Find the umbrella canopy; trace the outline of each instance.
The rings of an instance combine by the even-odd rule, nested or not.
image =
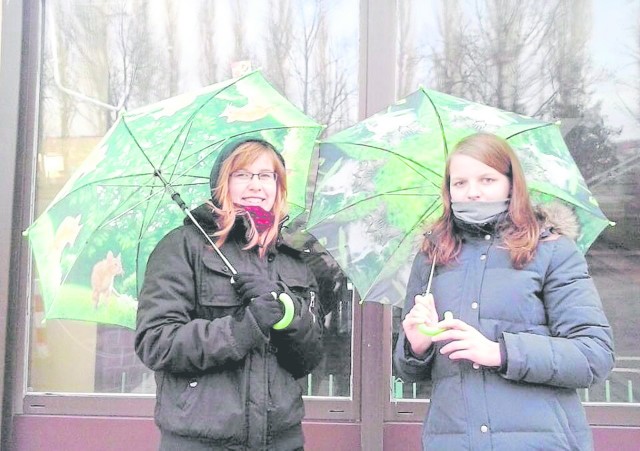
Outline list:
[[[557,125],[421,88],[383,111],[321,142],[319,150],[319,167],[307,229],[334,257],[357,288],[363,300],[401,305],[412,261],[428,223],[439,217],[442,211],[440,193],[447,154],[463,137],[481,131],[497,134],[508,141],[521,160],[533,201],[539,203],[559,200],[572,206],[582,226],[578,244],[584,253],[601,231],[610,223],[599,208],[569,152]]]
[[[230,139],[250,137],[269,141],[281,152],[287,163],[288,199],[291,219],[304,211],[309,167],[316,140],[323,127],[306,116],[275,90],[258,71],[227,81],[125,113],[121,116],[41,215],[26,231],[37,266],[39,283],[45,307],[45,317],[84,320],[135,328],[136,298],[143,276],[148,256],[162,236],[182,223],[184,215],[170,197],[177,191],[191,208],[211,198],[209,175],[219,149]]]

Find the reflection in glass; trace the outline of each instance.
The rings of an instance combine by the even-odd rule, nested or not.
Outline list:
[[[628,49],[638,49],[636,13],[630,14],[628,2],[619,1],[604,3],[583,0],[490,2],[480,2],[469,0],[430,2],[410,1],[398,2],[398,27],[403,37],[398,42],[397,81],[397,98],[416,90],[419,85],[489,105],[550,121],[559,121],[566,142],[589,187],[605,213],[616,225],[605,230],[586,254],[591,274],[598,288],[609,320],[613,328],[617,356],[616,367],[606,382],[580,392],[584,402],[631,403],[640,400],[640,334],[636,326],[640,308],[640,182],[640,111],[635,101],[640,91],[636,71],[638,60]],[[392,399],[429,399],[430,387],[425,384],[408,384],[391,375]],[[394,343],[400,323],[400,310],[393,314]]]
[[[329,2],[292,2],[284,0],[238,2],[234,1],[197,2],[130,0],[120,2],[71,0],[67,2],[48,2],[44,21],[42,73],[40,91],[40,113],[34,218],[39,215],[116,120],[119,111],[128,110],[258,69],[282,93],[308,115],[327,126],[327,133],[351,124],[356,120],[357,109],[358,21],[358,0],[333,0]],[[66,320],[47,319],[34,272],[31,290],[28,392],[97,393],[155,393],[153,374],[139,362],[133,350],[133,331],[123,327]],[[353,295],[342,273],[329,273],[337,280],[319,282],[332,297],[326,309],[327,342],[325,362],[308,378],[302,381],[304,394],[314,396],[351,397]],[[72,226],[54,247],[59,248],[73,244],[74,231]],[[113,282],[116,289],[124,281],[116,275]],[[343,18],[350,19],[350,27],[343,26]]]

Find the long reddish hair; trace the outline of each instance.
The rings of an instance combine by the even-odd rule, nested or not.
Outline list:
[[[428,235],[423,242],[422,250],[432,262],[434,257],[438,264],[446,265],[455,261],[461,250],[462,238],[455,233],[451,203],[450,180],[450,165],[452,157],[459,154],[471,157],[496,170],[509,178],[511,190],[507,215],[500,227],[505,246],[509,250],[512,263],[515,268],[521,269],[534,258],[539,235],[539,226],[530,199],[526,184],[524,173],[518,159],[510,145],[503,139],[495,135],[486,133],[478,133],[461,140],[447,158],[441,194],[443,206],[443,214],[432,226],[433,239]]]
[[[277,154],[275,149],[265,142],[257,141],[248,141],[240,144],[222,163],[218,178],[218,182],[212,193],[215,201],[211,205],[217,217],[218,230],[213,234],[216,246],[221,246],[227,240],[239,214],[245,214],[243,210],[236,207],[231,199],[229,187],[229,181],[231,173],[239,169],[248,167],[262,155],[267,155],[272,161],[276,175],[276,194],[272,212],[275,217],[273,225],[260,237],[250,216],[246,215],[250,223],[250,229],[247,236],[248,243],[243,249],[249,249],[259,245],[259,254],[262,258],[271,246],[275,244],[278,237],[280,223],[286,216],[288,210],[287,201],[287,189],[286,172],[283,162]]]

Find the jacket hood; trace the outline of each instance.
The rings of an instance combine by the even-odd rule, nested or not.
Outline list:
[[[576,241],[580,234],[580,226],[575,212],[568,206],[559,202],[549,202],[551,203],[540,204],[534,207],[535,214],[541,225],[541,230],[551,233],[565,236]]]
[[[222,147],[212,167],[210,175],[210,185],[211,193],[213,193],[213,189],[217,186],[220,172],[222,165],[229,157],[237,147],[246,142],[254,142],[259,143],[270,149],[272,149],[284,166],[284,160],[280,152],[276,151],[273,145],[266,141],[258,138],[244,138],[230,140],[225,144]]]
[[[540,225],[540,238],[546,238],[552,234],[562,235],[576,241],[580,234],[580,225],[577,217],[573,209],[566,205],[557,201],[547,203],[534,205],[534,212]],[[437,242],[438,237],[433,234],[431,229],[425,233],[425,237],[433,242]],[[476,225],[477,233],[483,232]]]
[[[190,211],[191,214],[201,227],[208,233],[213,233],[217,229],[217,225],[215,219],[215,214],[211,205],[205,203],[201,205]],[[183,222],[185,225],[193,223],[189,217],[185,217]]]

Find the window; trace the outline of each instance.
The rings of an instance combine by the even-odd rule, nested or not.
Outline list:
[[[588,251],[587,258],[592,276],[599,290],[607,316],[613,327],[617,359],[615,369],[604,383],[579,392],[586,405],[629,406],[640,398],[638,335],[635,330],[640,309],[640,257],[640,144],[639,111],[635,101],[640,90],[637,78],[637,4],[632,14],[628,2],[561,1],[552,2],[516,1],[511,2],[449,1],[427,3],[416,1],[398,2],[398,28],[406,36],[399,41],[397,68],[397,97],[401,98],[416,89],[418,85],[493,106],[550,121],[560,121],[563,135],[572,155],[603,211],[617,225],[606,229]],[[392,375],[392,400],[428,400],[431,386],[427,383],[407,384]],[[400,311],[394,311],[393,338],[398,334]]]
[[[358,1],[336,0],[328,2],[250,1],[199,2],[186,4],[177,0],[158,3],[146,0],[106,1],[45,2],[39,133],[34,217],[40,215],[116,121],[119,112],[135,108],[260,68],[270,83],[308,115],[326,126],[327,133],[355,122],[357,113]],[[96,394],[147,395],[155,393],[153,374],[140,363],[133,350],[134,309],[117,325],[70,319],[63,314],[53,314],[40,289],[38,277],[49,277],[34,270],[31,288],[29,363],[26,385],[29,396],[48,394]],[[345,278],[326,253],[314,248],[314,267],[330,279],[318,278],[326,299],[327,352],[325,360],[313,374],[301,382],[310,399],[320,398],[352,399],[354,293]],[[51,249],[56,253],[73,244],[81,226],[73,217],[53,235]],[[111,281],[114,289],[136,297],[124,272],[116,269],[103,275]],[[356,26],[343,26],[345,19]]]

